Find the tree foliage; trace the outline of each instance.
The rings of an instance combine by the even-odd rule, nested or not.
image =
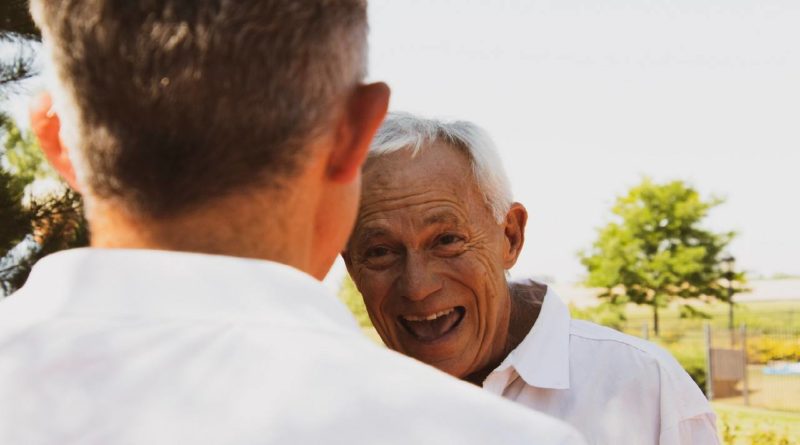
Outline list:
[[[26,38],[35,39],[40,39],[40,33],[38,29],[35,25],[29,13],[28,4],[28,0],[4,0],[0,5],[0,32],[15,34]]]
[[[19,288],[26,280],[32,267],[40,258],[57,251],[88,244],[88,231],[86,222],[83,217],[82,201],[79,195],[64,185],[58,183],[56,174],[46,163],[35,139],[29,132],[22,132],[16,125],[7,121],[2,128],[3,141],[0,168],[0,216],[3,222],[0,233],[0,293],[7,295]],[[32,193],[35,183],[48,180],[57,185],[44,194]]]
[[[10,57],[6,57],[0,60],[0,100],[4,103],[8,99],[9,91],[16,83],[33,75],[33,56],[25,51],[29,41],[38,39],[39,34],[28,14],[26,0],[8,0],[0,3],[0,45],[11,47],[17,51]],[[0,235],[0,254],[6,252],[21,242],[30,229],[30,220],[23,203],[23,197],[27,181],[0,165]],[[9,128],[16,128],[10,122],[8,116],[0,111],[0,135],[7,135]],[[1,150],[1,156],[8,150]]]
[[[29,231],[30,222],[27,218],[22,204],[23,192],[24,188],[20,187],[20,183],[13,175],[1,168],[0,169],[0,222],[0,253],[8,251],[19,243]]]
[[[654,327],[658,335],[658,310],[676,299],[730,300],[727,277],[740,286],[744,279],[743,273],[726,273],[721,260],[726,247],[735,236],[734,232],[716,233],[702,227],[702,223],[710,210],[724,201],[715,198],[704,200],[696,190],[682,181],[658,184],[646,179],[625,195],[618,198],[612,210],[615,219],[599,230],[597,239],[589,250],[581,254],[581,259],[588,272],[587,285],[605,289],[601,297],[616,303],[632,302],[653,307]]]
[[[0,295],[7,295],[20,287],[26,279],[34,263],[47,254],[67,248],[86,245],[88,241],[87,225],[82,215],[82,201],[79,195],[65,186],[56,187],[48,193],[40,195],[33,192],[34,183],[49,179],[53,182],[57,180],[55,174],[46,163],[34,138],[28,133],[23,132],[4,114],[0,111],[0,136],[3,142],[0,152],[0,245]],[[4,0],[0,5],[0,44],[11,50],[3,53],[11,55],[0,60],[0,101],[5,102],[11,93],[23,81],[35,76],[35,44],[42,36],[28,14],[28,0]]]
[[[20,81],[35,76],[34,61],[34,55],[31,49],[32,43],[40,40],[42,36],[28,13],[28,0],[4,0],[0,5],[0,44],[9,46],[17,50],[15,55],[0,61],[0,87],[4,90],[12,87]],[[0,90],[0,98],[5,99],[7,93]]]

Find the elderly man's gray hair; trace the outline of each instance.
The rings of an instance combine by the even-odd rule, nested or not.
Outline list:
[[[486,202],[498,222],[503,222],[513,202],[510,184],[495,145],[485,130],[468,121],[446,121],[424,118],[401,112],[392,112],[388,116],[374,138],[368,158],[375,158],[404,149],[409,150],[414,155],[438,141],[446,142],[464,151],[470,159],[474,176],[480,189],[484,195]]]

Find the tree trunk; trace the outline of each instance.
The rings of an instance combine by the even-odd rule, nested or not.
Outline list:
[[[657,304],[653,304],[653,312],[654,330],[654,334],[657,338],[659,335],[659,321],[658,308]]]

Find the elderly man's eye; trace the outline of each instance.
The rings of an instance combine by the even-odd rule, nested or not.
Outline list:
[[[447,245],[455,243],[461,240],[458,236],[451,234],[447,234],[442,236],[438,238],[439,244]]]
[[[464,237],[454,234],[448,234],[450,233],[441,235],[437,238],[434,244],[434,248],[441,254],[447,256],[458,255],[463,252],[465,241]]]
[[[390,253],[390,251],[387,247],[383,246],[378,246],[367,249],[364,255],[368,259],[384,257]]]
[[[371,247],[363,251],[362,258],[362,264],[371,269],[383,269],[391,266],[398,257],[397,252],[390,247],[382,246],[377,246]]]

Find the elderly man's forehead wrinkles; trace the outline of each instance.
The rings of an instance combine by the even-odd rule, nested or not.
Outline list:
[[[417,184],[419,185],[387,188],[371,186],[366,187],[362,196],[362,201],[360,210],[361,218],[368,216],[372,212],[377,210],[388,211],[400,209],[406,207],[424,206],[429,207],[439,202],[444,204],[457,205],[464,199],[459,196],[455,187],[427,184]]]

